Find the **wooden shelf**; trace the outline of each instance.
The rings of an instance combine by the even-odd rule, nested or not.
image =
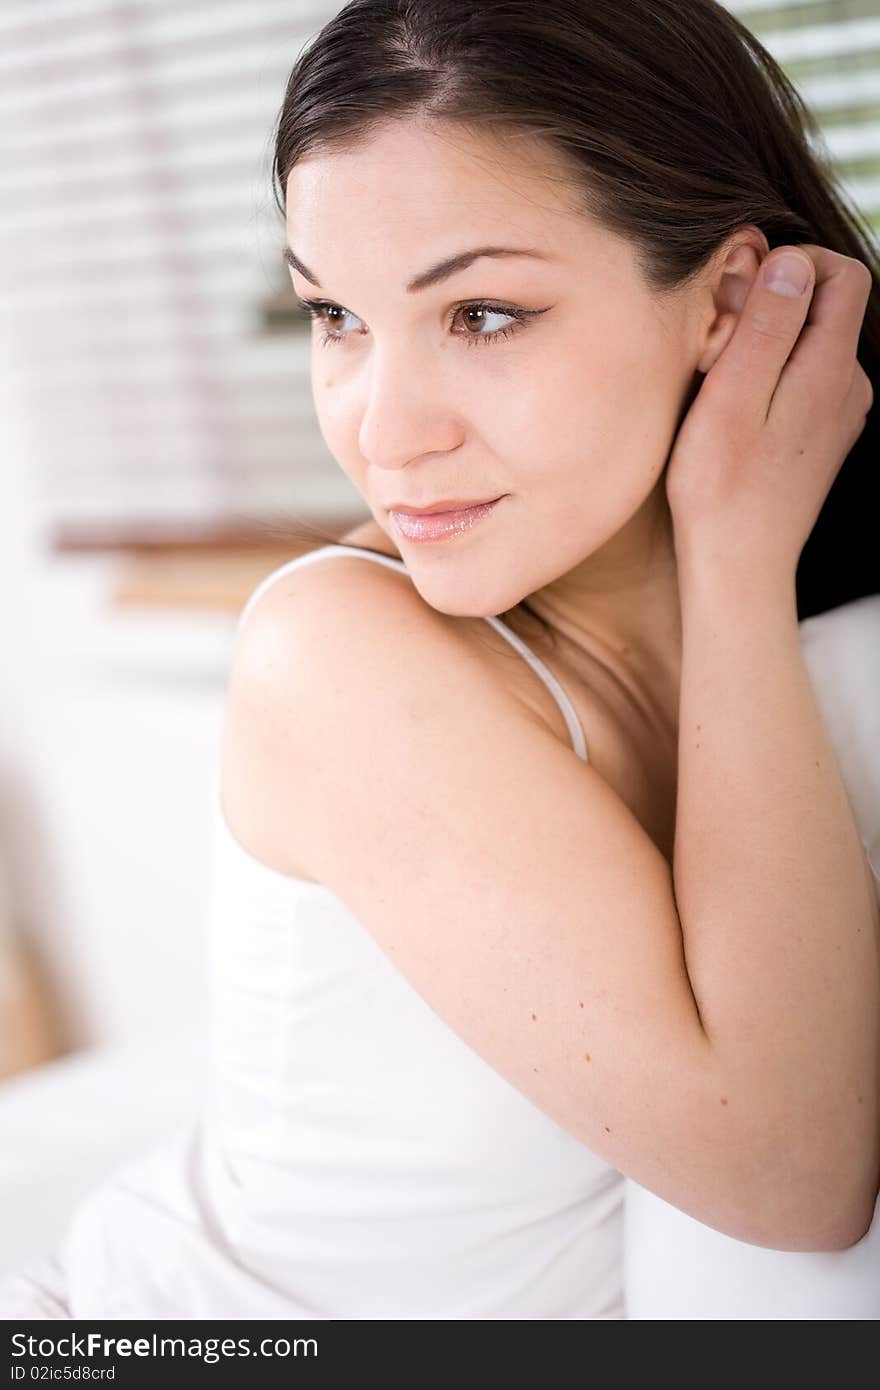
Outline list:
[[[238,612],[260,581],[280,565],[311,547],[280,545],[221,550],[206,552],[143,555],[126,557],[122,565],[113,591],[113,604],[118,607],[146,606],[173,609],[180,608]]]
[[[181,526],[64,528],[51,538],[50,547],[54,555],[89,554],[116,554],[121,560],[112,595],[113,606],[238,612],[261,580],[284,562],[326,542],[328,537],[341,536],[364,519],[363,515],[304,518],[302,525],[291,521],[291,536],[277,535],[284,525],[215,524],[200,528]],[[313,538],[308,539],[310,527],[317,531]]]

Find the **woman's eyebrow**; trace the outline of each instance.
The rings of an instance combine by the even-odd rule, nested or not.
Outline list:
[[[470,265],[476,260],[483,257],[530,257],[549,261],[557,258],[537,249],[517,249],[487,246],[461,252],[437,263],[409,281],[405,287],[408,293],[413,293],[436,284]],[[290,246],[284,246],[283,257],[285,261],[318,288],[323,288],[316,275],[301,262]]]

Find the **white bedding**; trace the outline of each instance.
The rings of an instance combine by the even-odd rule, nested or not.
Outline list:
[[[118,1165],[148,1148],[189,1116],[197,1105],[208,1063],[206,1021],[200,1017],[186,1030],[148,1038],[139,1043],[77,1052],[0,1083],[0,1277],[56,1246],[78,1201]]]

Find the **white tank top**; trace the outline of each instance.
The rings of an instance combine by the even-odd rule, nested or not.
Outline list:
[[[283,875],[254,858],[234,839],[220,812],[219,785],[214,796],[215,846],[210,927],[213,1085],[199,1119],[87,1197],[45,1279],[68,1316],[432,1319],[624,1319],[622,1281],[623,1176],[537,1108],[460,1039],[415,991],[345,905],[324,885]],[[583,733],[571,701],[550,671],[499,618],[486,618],[533,667],[558,702],[578,757],[588,759]],[[293,568],[335,555],[352,554],[408,572],[402,561],[355,547],[334,544],[283,564],[257,587],[240,616],[239,629],[261,592]]]

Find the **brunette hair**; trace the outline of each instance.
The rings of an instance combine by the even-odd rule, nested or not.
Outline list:
[[[865,262],[875,278],[859,340],[858,358],[880,397],[880,258],[871,226],[839,188],[817,121],[779,64],[740,20],[714,0],[451,0],[349,0],[298,55],[289,78],[274,134],[273,192],[283,217],[288,172],[307,153],[357,149],[382,122],[407,116],[489,133],[540,136],[562,154],[588,215],[633,244],[648,287],[662,292],[686,287],[730,234],[746,223],[760,227],[771,249],[781,244],[815,243]],[[795,579],[799,620],[878,591],[876,484],[878,429],[876,407],[837,476],[799,559]],[[272,534],[295,535],[289,523]]]

